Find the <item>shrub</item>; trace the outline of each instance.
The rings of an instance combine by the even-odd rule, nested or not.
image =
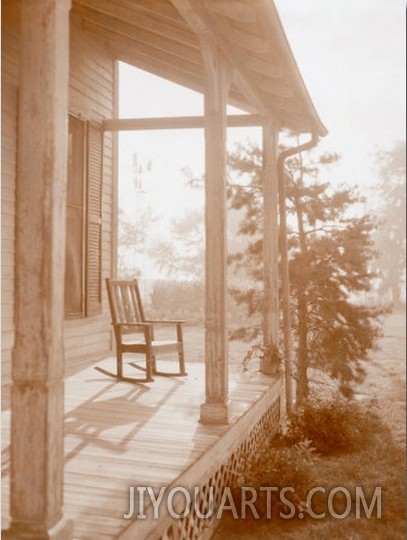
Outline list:
[[[372,405],[356,401],[349,401],[340,394],[336,394],[328,399],[323,399],[311,395],[308,400],[289,417],[284,435],[288,443],[295,444],[305,440],[310,440],[320,455],[330,455],[357,451],[361,449],[371,440],[375,433],[383,429],[383,423],[379,416],[373,409]]]
[[[280,441],[280,445],[278,438],[269,441],[265,444],[254,454],[245,455],[242,471],[238,478],[238,486],[252,486],[258,489],[260,486],[274,486],[279,488],[280,490],[285,487],[292,487],[296,493],[300,496],[305,494],[309,485],[310,479],[310,472],[317,462],[318,456],[308,440],[291,446],[286,446],[284,441]]]
[[[313,448],[307,446],[303,442],[290,447],[278,446],[270,447],[247,467],[247,475],[257,485],[272,485],[281,489],[288,486],[294,488],[296,492],[301,492],[307,488],[309,480],[309,468],[315,464],[317,457]]]

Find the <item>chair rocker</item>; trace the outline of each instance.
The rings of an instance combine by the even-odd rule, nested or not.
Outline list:
[[[116,341],[117,363],[117,375],[100,370],[109,375],[130,382],[150,382],[154,380],[153,375],[166,376],[183,376],[187,375],[185,368],[182,325],[183,321],[177,320],[149,320],[145,319],[140,292],[137,280],[118,280],[107,278],[106,284],[113,327]],[[136,353],[145,355],[146,367],[145,366],[146,377],[142,379],[123,377],[123,353]],[[178,354],[179,371],[174,373],[158,371],[156,357],[161,354],[174,353]],[[176,340],[155,340],[155,328],[159,325],[173,325],[176,329]],[[137,364],[129,362],[130,365],[139,369],[145,369]]]

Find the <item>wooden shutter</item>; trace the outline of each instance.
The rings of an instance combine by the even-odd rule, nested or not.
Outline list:
[[[88,141],[87,182],[87,227],[86,250],[86,287],[85,296],[86,302],[85,306],[86,316],[89,317],[97,315],[101,313],[101,309],[102,277],[101,273],[102,253],[102,196],[103,174],[103,133],[101,124],[89,121],[87,130]]]
[[[69,137],[67,175],[67,204],[66,227],[65,272],[65,317],[69,319],[81,318],[84,314],[84,291],[85,261],[84,257],[86,237],[86,230],[84,222],[85,209],[85,176],[86,126],[84,121],[69,114]]]

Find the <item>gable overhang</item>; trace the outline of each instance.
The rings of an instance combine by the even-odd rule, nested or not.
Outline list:
[[[232,77],[229,93],[229,103],[249,113],[273,118],[280,127],[303,133],[315,133],[322,137],[328,132],[319,117],[305,86],[284,32],[279,16],[272,0],[73,0],[71,15],[86,31],[96,36],[106,44],[114,59],[122,61],[196,91],[204,93],[206,85],[204,60],[202,54],[203,45],[209,43],[220,51],[231,69]]]

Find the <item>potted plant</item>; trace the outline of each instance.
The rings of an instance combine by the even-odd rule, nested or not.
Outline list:
[[[274,375],[280,374],[282,370],[283,356],[278,347],[274,344],[262,345],[264,344],[255,344],[249,348],[242,362],[243,366],[243,371],[248,371],[249,365],[253,359],[259,359],[260,363],[267,368],[267,374]]]

